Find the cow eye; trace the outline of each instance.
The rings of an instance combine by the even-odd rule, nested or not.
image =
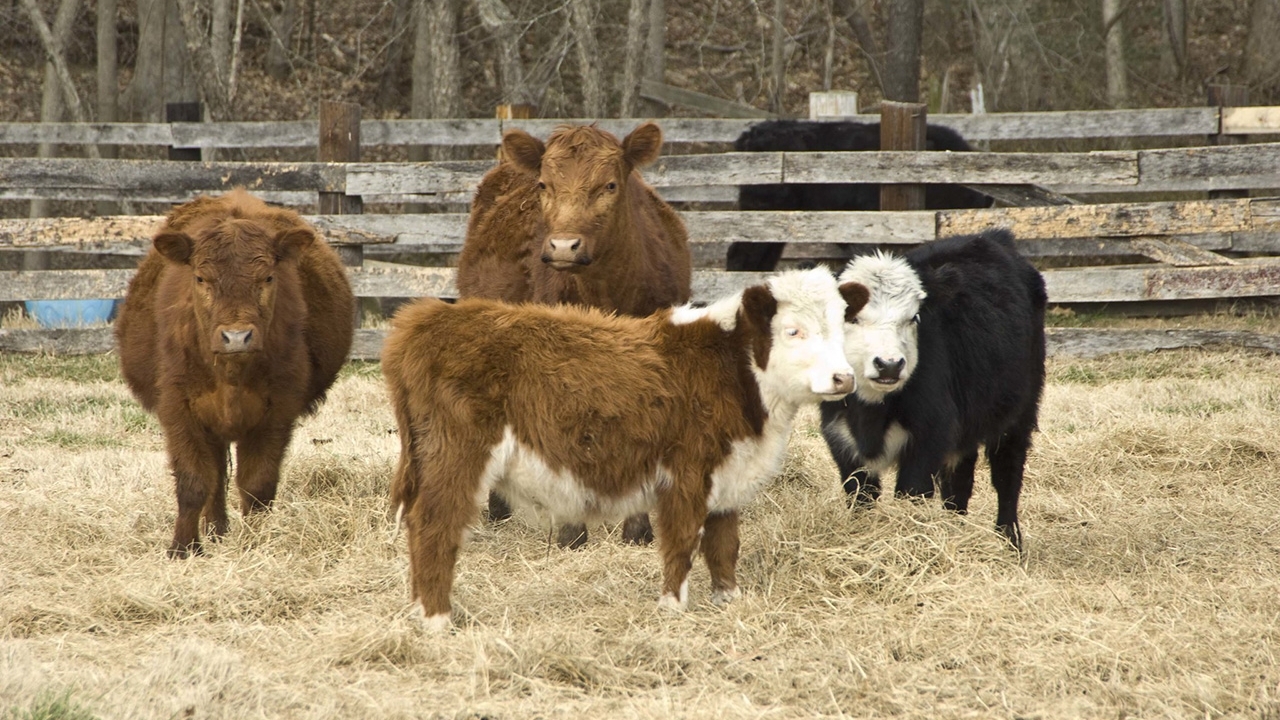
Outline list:
[[[547,187],[545,182],[541,181],[539,181],[537,186],[540,191],[546,190]]]
[[[802,338],[804,335],[802,330],[798,328],[793,327],[789,327],[784,330],[785,336],[796,338]]]
[[[274,276],[267,276],[265,280],[266,284],[270,284],[273,282]]]
[[[201,276],[196,275],[195,279],[198,284],[203,284],[205,283],[205,279]]]
[[[610,192],[616,191],[617,187],[617,182],[610,182],[606,184],[605,189]]]

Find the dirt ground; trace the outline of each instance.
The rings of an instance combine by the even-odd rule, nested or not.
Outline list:
[[[423,635],[410,620],[404,540],[388,521],[386,490],[398,447],[377,364],[349,365],[320,413],[299,426],[275,511],[249,527],[234,512],[231,534],[206,557],[180,563],[164,558],[176,509],[159,426],[127,393],[112,357],[60,358],[0,355],[0,718],[51,704],[103,718],[274,718],[761,717],[1280,718],[1280,356],[1219,348],[1087,360],[1053,359],[1021,511],[1029,554],[1022,561],[993,533],[994,493],[982,484],[969,517],[952,516],[935,505],[885,499],[867,511],[849,511],[811,412],[793,435],[786,469],[744,515],[740,600],[722,609],[710,605],[706,569],[695,562],[689,611],[678,615],[657,610],[659,564],[654,550],[621,545],[616,532],[597,528],[585,550],[570,553],[548,545],[548,528],[533,517],[478,529],[458,562],[456,630],[445,637]]]

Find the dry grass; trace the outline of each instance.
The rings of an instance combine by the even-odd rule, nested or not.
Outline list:
[[[868,512],[847,510],[811,414],[795,433],[786,471],[746,512],[740,577],[745,596],[724,610],[709,605],[705,567],[695,566],[690,611],[678,616],[657,611],[658,563],[653,550],[625,547],[601,531],[581,553],[548,548],[546,528],[515,523],[479,529],[461,557],[455,600],[461,625],[448,637],[423,636],[407,618],[406,553],[385,516],[386,487],[398,446],[376,364],[347,369],[324,409],[298,430],[276,510],[251,528],[235,518],[228,540],[189,563],[164,559],[175,508],[159,427],[129,396],[109,359],[0,358],[0,718],[69,692],[70,701],[102,717],[712,717],[1209,717],[1280,718],[1280,357],[1234,351],[1183,351],[1096,361],[1054,361],[1022,506],[1029,556],[1021,563],[992,532],[993,493],[980,487],[970,518],[953,517],[932,505],[886,500]]]

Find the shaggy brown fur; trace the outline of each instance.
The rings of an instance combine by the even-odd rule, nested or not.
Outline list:
[[[401,455],[391,492],[393,506],[403,513],[408,529],[412,592],[429,620],[447,619],[455,563],[465,528],[475,520],[478,495],[495,484],[514,497],[541,505],[554,519],[584,520],[655,507],[663,567],[663,595],[684,602],[693,553],[701,546],[717,595],[736,593],[735,569],[738,552],[738,504],[761,482],[776,469],[797,404],[760,384],[773,341],[785,331],[771,326],[781,304],[768,286],[754,286],[729,308],[731,330],[710,317],[675,320],[671,310],[638,320],[571,306],[515,306],[469,298],[452,305],[426,298],[400,311],[384,347],[382,362],[400,431]],[[861,285],[836,286],[828,274],[829,295],[817,294],[825,308],[837,303],[834,335],[841,337],[839,317],[847,301],[854,316],[868,298]],[[727,478],[714,475],[731,457],[748,462]],[[852,390],[852,378],[836,370],[836,393]],[[831,345],[838,367],[847,368],[840,345]]]
[[[503,138],[503,161],[484,177],[473,202],[466,241],[459,260],[457,281],[460,296],[497,299],[509,302],[576,303],[639,317],[689,300],[691,289],[691,260],[685,227],[675,212],[642,179],[637,169],[657,159],[663,139],[658,125],[646,122],[620,142],[612,135],[592,126],[560,127],[544,144],[521,130],[510,130]],[[653,531],[644,515],[629,519],[623,534],[630,541],[649,542]],[[586,527],[577,525],[561,529],[560,544],[576,547],[586,541]],[[506,517],[511,511],[497,497],[491,503],[491,516]]]
[[[318,408],[351,348],[354,298],[337,254],[293,211],[271,207],[239,189],[222,196],[198,198],[173,210],[155,237],[152,248],[130,284],[115,330],[124,378],[145,408],[157,415],[163,427],[177,491],[178,513],[170,557],[200,554],[199,520],[202,514],[214,539],[226,533],[227,455],[230,443],[237,443],[236,481],[244,514],[268,508],[275,497],[281,462],[297,418]]]

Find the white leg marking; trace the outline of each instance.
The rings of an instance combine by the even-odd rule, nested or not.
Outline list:
[[[688,596],[688,577],[682,583],[680,588],[678,597],[670,594],[665,594],[660,597],[658,603],[659,609],[682,612],[687,608]]]
[[[711,598],[712,605],[722,606],[727,604],[738,598],[741,594],[739,588],[735,587],[727,590],[723,589],[713,591]]]
[[[419,603],[412,614],[426,634],[437,635],[446,633],[451,627],[450,614],[446,612],[437,614],[432,616],[426,616],[425,611]]]

